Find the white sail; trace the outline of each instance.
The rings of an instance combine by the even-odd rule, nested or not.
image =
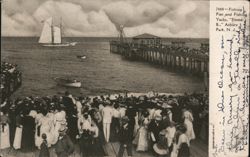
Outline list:
[[[39,41],[39,43],[52,43],[52,29],[51,31],[52,27],[52,17],[50,18],[45,21],[44,22],[43,30],[42,31]]]
[[[55,27],[54,25],[53,30],[54,35],[53,33],[54,37],[54,43],[61,43],[61,29],[59,27]]]

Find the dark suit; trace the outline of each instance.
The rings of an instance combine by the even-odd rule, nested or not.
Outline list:
[[[47,141],[43,141],[43,142],[40,147],[41,149],[40,150],[39,157],[50,157],[50,155],[49,150],[47,145]]]
[[[21,149],[24,151],[30,151],[34,149],[35,143],[35,138],[34,140],[35,132],[35,121],[33,117],[29,116],[24,116],[21,121],[22,126],[23,124],[22,138],[21,145]]]
[[[161,122],[160,120],[159,126],[160,131],[161,130],[166,129],[169,125],[170,127],[170,119],[168,115],[165,117],[164,118]]]
[[[68,133],[70,137],[73,141],[75,144],[75,138],[78,132],[77,125],[77,116],[76,118],[77,112],[76,107],[74,103],[73,102],[72,98],[68,97],[64,96],[66,97],[63,97],[62,101],[65,107],[66,116],[67,124],[68,122],[68,127],[70,128]]]
[[[148,129],[151,133],[152,132],[156,140],[155,142],[158,142],[159,140],[159,134],[161,130],[161,128],[160,123],[162,122],[156,122],[156,120],[152,120],[149,124]]]
[[[63,136],[63,138],[58,140],[55,146],[55,150],[58,157],[67,157],[74,152],[74,145],[69,136],[68,135],[64,135],[66,136]]]
[[[65,109],[67,116],[74,114],[75,109],[76,110],[74,106],[76,105],[74,104],[72,98],[65,96],[64,98],[63,96],[62,102],[63,104],[66,108]]]
[[[135,121],[134,117],[131,117],[129,120],[127,127],[123,127],[123,125],[120,130],[120,146],[118,154],[118,157],[122,157],[124,152],[125,148],[127,149],[127,152],[128,156],[132,156],[132,147],[133,135],[135,123]],[[126,145],[126,147],[124,146]]]

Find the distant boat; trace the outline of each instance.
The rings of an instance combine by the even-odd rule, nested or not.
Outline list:
[[[81,86],[81,82],[74,79],[72,80],[73,79],[59,78],[55,78],[55,82],[56,81],[58,85],[69,87],[73,87],[80,88]]]
[[[88,58],[84,55],[77,55],[77,58],[81,59],[85,59]]]
[[[54,26],[53,23],[53,18],[51,17],[44,21],[44,24],[41,35],[38,42],[42,44],[47,47],[61,47],[74,46],[78,43],[76,42],[62,42],[62,24],[59,25],[61,26]]]

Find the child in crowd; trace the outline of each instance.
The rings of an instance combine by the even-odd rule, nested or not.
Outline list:
[[[47,138],[46,134],[43,133],[42,136],[43,141],[40,147],[41,149],[39,155],[39,157],[50,157],[50,155],[48,147]]]

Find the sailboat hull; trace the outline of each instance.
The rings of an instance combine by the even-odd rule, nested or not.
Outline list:
[[[76,44],[76,42],[71,42],[73,43],[67,43],[53,44],[45,44],[41,46],[48,47],[62,47],[75,46]]]

